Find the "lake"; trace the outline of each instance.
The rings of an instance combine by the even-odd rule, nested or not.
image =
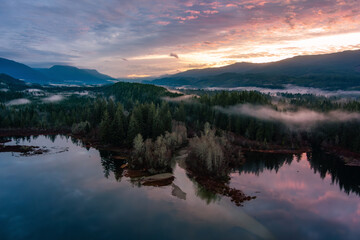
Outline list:
[[[17,153],[0,153],[0,239],[194,239],[360,239],[360,168],[344,166],[341,162],[320,153],[289,155],[246,154],[247,161],[241,168],[232,170],[230,186],[241,190],[246,194],[257,198],[238,207],[226,197],[222,197],[208,192],[190,179],[179,163],[174,165],[174,183],[169,186],[161,187],[141,186],[122,175],[121,162],[106,158],[106,152],[101,152],[93,148],[87,149],[80,143],[64,136],[41,136],[15,140],[7,144],[16,144],[46,147],[50,151],[41,155],[23,156]]]

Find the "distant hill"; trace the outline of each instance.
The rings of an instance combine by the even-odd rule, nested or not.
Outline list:
[[[24,80],[25,82],[34,83],[47,84],[52,83],[75,84],[103,84],[110,83],[109,80],[115,81],[116,79],[113,78],[104,74],[99,73],[97,70],[91,69],[81,69],[74,67],[70,66],[66,66],[56,65],[50,68],[41,68],[35,69],[28,66],[27,65],[3,58],[0,58],[0,73],[6,74],[16,79]]]
[[[7,88],[7,90],[16,91],[21,91],[30,88],[41,88],[40,85],[31,83],[27,83],[21,80],[16,79],[6,74],[0,74],[0,90],[4,92]]]
[[[44,75],[30,67],[24,64],[20,63],[10,60],[4,58],[0,58],[0,73],[3,73],[11,76],[14,78],[23,80],[28,82],[35,83],[46,83],[52,80],[50,79]]]
[[[109,80],[117,80],[105,74],[100,74],[97,70],[91,69],[81,69],[70,66],[56,65],[50,68],[41,68],[35,69],[49,78],[53,79],[57,82],[66,83],[70,83],[77,84],[75,83],[88,84],[103,84],[110,83]]]
[[[272,87],[278,87],[287,84],[292,84],[300,86],[324,88],[329,89],[360,89],[360,50],[355,51],[347,51],[338,53],[317,55],[299,56],[277,62],[257,64],[255,63],[237,63],[223,67],[191,70],[173,75],[165,78],[157,79],[151,82],[154,84],[170,86],[183,86],[185,85],[195,87],[230,87],[249,86]]]
[[[4,84],[11,86],[9,85],[20,86],[26,86],[25,82],[14,78],[6,74],[0,73],[0,82],[2,85],[6,85]]]

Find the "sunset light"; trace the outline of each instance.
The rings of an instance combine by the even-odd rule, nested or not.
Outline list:
[[[0,0],[0,240],[106,240],[111,239],[134,240],[225,240],[230,239],[293,240],[359,240],[360,234],[360,0],[34,0]]]
[[[227,0],[211,1],[188,0],[184,1],[169,0],[143,1],[113,1],[101,2],[67,4],[67,0],[55,3],[41,1],[28,7],[18,7],[16,17],[12,12],[11,1],[3,1],[0,5],[0,20],[9,24],[1,24],[0,54],[4,57],[23,60],[30,65],[36,67],[48,67],[49,63],[67,64],[87,68],[97,68],[103,72],[117,77],[138,76],[157,76],[179,72],[187,69],[224,66],[236,62],[264,62],[275,61],[298,55],[309,54],[330,53],[339,51],[360,49],[360,4],[353,0],[303,1],[273,0],[259,0],[231,1]],[[44,16],[40,13],[47,7],[50,11]],[[76,10],[83,10],[81,16],[77,17]],[[17,24],[18,21],[26,21],[26,24]],[[171,52],[179,57],[170,56]],[[29,27],[35,31],[28,31]]]

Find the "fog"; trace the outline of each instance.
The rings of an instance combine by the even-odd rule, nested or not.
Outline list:
[[[20,99],[15,99],[10,101],[5,104],[8,106],[12,106],[17,105],[28,104],[32,102],[28,99],[22,98]]]
[[[169,102],[177,102],[188,101],[186,102],[193,101],[191,100],[195,97],[199,97],[196,95],[182,95],[184,96],[174,97],[163,97],[162,99]]]
[[[277,111],[272,108],[264,106],[257,106],[249,104],[244,104],[242,105],[238,105],[227,108],[219,107],[215,108],[225,113],[231,114],[235,114],[244,115],[256,118],[262,120],[272,121],[284,123],[290,127],[294,127],[304,129],[308,129],[312,127],[317,124],[324,122],[343,122],[353,120],[360,120],[360,113],[353,113],[342,111],[331,111],[327,113],[317,112],[312,110],[306,109],[295,111]]]
[[[80,91],[82,92],[77,91],[72,93],[75,94],[82,96],[88,96],[89,94],[89,92],[87,91]]]
[[[26,92],[30,92],[28,93],[37,92],[43,92],[43,90],[39,89],[27,89],[23,91]]]
[[[60,95],[52,95],[52,96],[45,98],[41,99],[45,102],[56,102],[60,101],[64,99],[64,96]]]
[[[221,90],[228,91],[258,91],[266,94],[275,95],[278,93],[301,94],[313,94],[313,95],[329,97],[334,96],[355,97],[359,97],[360,95],[360,91],[346,91],[342,90],[332,91],[323,90],[318,88],[302,87],[297,86],[293,85],[285,85],[283,89],[261,88],[263,87],[243,87],[227,88],[215,87],[203,88],[204,90],[213,91],[217,91]]]

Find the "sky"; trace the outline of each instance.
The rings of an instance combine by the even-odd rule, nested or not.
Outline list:
[[[238,62],[264,62],[275,61],[298,55],[318,54],[360,49],[360,0],[217,0],[75,0],[0,0],[0,56],[27,64],[33,67],[49,67],[55,64],[71,65],[83,68],[93,68],[115,77],[137,77],[160,76],[166,74],[172,74],[194,68],[219,67]]]

